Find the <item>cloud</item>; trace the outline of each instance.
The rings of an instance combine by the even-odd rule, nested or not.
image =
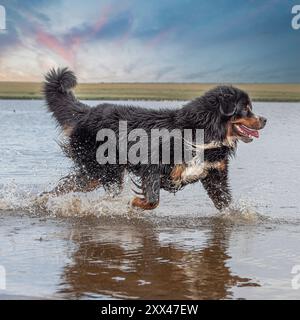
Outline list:
[[[50,66],[68,65],[77,71],[83,81],[185,81],[218,82],[251,81],[260,82],[277,80],[283,82],[300,81],[300,69],[297,56],[300,48],[299,33],[291,29],[290,24],[291,17],[289,1],[269,0],[236,1],[220,0],[214,2],[191,0],[140,1],[92,0],[85,2],[77,0],[26,0],[6,0],[1,2],[6,7],[8,19],[8,32],[0,35],[0,71],[1,79],[13,80],[24,79],[40,79]],[[25,57],[33,61],[24,61]]]

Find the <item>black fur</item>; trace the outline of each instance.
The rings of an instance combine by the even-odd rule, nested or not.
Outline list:
[[[76,100],[71,90],[76,84],[76,78],[72,71],[66,69],[52,70],[47,74],[44,88],[44,92],[49,111],[53,114],[59,126],[63,128],[69,127],[71,131],[69,139],[65,148],[75,165],[75,172],[72,177],[76,176],[77,185],[85,184],[87,180],[97,180],[106,189],[110,190],[113,186],[121,188],[123,176],[125,169],[140,178],[142,192],[148,202],[156,204],[159,200],[159,189],[162,188],[169,191],[174,192],[181,188],[173,185],[169,176],[175,164],[146,165],[140,164],[134,165],[130,164],[124,165],[100,165],[96,159],[96,152],[99,145],[96,141],[97,132],[103,128],[110,128],[118,134],[119,120],[126,120],[128,124],[128,132],[135,128],[142,128],[148,132],[153,128],[179,129],[205,129],[205,144],[213,141],[221,143],[226,140],[227,124],[230,118],[241,111],[244,106],[251,103],[247,94],[239,89],[228,86],[221,86],[209,91],[202,96],[186,104],[180,109],[164,109],[156,110],[130,106],[123,106],[104,103],[92,108]],[[221,172],[212,169],[202,183],[217,208],[221,209],[227,206],[231,200],[230,191],[228,185],[228,179],[227,164],[231,155],[235,153],[235,145],[223,145],[218,148],[205,151],[205,160],[211,162],[224,160],[227,168]]]
[[[45,78],[44,93],[47,103],[49,111],[52,112],[59,125],[62,126],[76,124],[83,116],[89,112],[89,107],[77,101],[74,96],[71,90],[73,88],[77,85],[77,81],[75,76],[73,72],[68,70],[66,67],[62,69],[58,69],[57,71],[53,69],[49,71]]]

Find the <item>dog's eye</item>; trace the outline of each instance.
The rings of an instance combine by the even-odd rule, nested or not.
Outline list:
[[[248,105],[247,105],[243,107],[243,111],[246,112],[250,111],[249,110]]]

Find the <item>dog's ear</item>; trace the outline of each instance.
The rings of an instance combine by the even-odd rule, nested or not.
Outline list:
[[[234,96],[233,94],[225,93],[226,94],[221,93],[218,98],[219,102],[219,110],[222,115],[226,117],[230,117],[233,116],[236,111],[237,106],[236,105],[234,100]]]

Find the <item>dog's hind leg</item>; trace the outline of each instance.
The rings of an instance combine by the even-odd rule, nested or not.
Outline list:
[[[160,175],[157,169],[150,169],[142,176],[141,189],[141,193],[137,193],[142,195],[144,197],[135,197],[131,202],[131,206],[140,208],[144,210],[151,210],[155,208],[159,205],[160,187]]]
[[[111,196],[114,197],[118,196],[122,193],[124,184],[125,168],[123,167],[115,166],[111,166],[109,169],[107,166],[106,170],[101,173],[101,179],[104,190]]]
[[[57,186],[51,191],[42,193],[41,195],[46,195],[59,196],[72,192],[89,192],[94,190],[100,187],[101,183],[99,179],[96,179],[88,177],[87,174],[79,173],[72,173],[62,178],[61,178]]]

